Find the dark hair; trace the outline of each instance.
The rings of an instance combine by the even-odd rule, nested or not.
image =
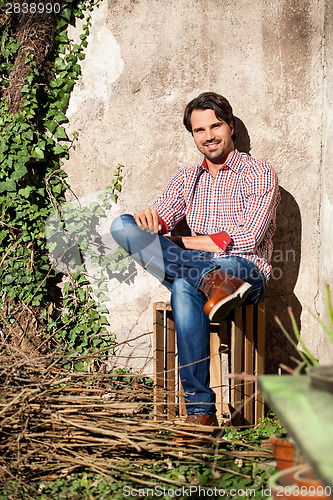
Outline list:
[[[226,98],[220,95],[213,92],[206,92],[201,94],[190,102],[185,108],[183,122],[187,130],[192,133],[191,117],[192,111],[197,109],[202,110],[211,109],[214,111],[217,118],[226,122],[230,126],[231,124],[235,124],[232,107]],[[235,134],[233,134],[232,138],[235,139]]]

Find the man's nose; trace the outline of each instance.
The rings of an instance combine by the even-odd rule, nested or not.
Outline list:
[[[211,129],[207,130],[206,129],[205,137],[205,141],[210,141],[214,139],[215,137],[214,131]]]

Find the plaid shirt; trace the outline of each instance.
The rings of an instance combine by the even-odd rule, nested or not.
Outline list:
[[[265,277],[269,279],[272,267],[269,263],[273,251],[272,238],[276,228],[276,209],[280,199],[277,176],[269,164],[261,160],[256,160],[246,153],[240,153],[235,149],[231,158],[217,173],[215,178],[209,173],[205,158],[196,167],[186,167],[178,170],[154,205],[166,231],[171,231],[184,216],[193,235],[199,234],[210,235],[225,231],[232,239],[223,252],[214,254],[214,257],[225,257],[231,255],[245,258],[256,264]]]

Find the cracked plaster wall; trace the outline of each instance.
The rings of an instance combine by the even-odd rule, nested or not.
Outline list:
[[[325,15],[325,44],[324,91],[323,114],[323,152],[321,177],[322,181],[321,216],[320,279],[319,312],[324,321],[329,325],[329,320],[325,303],[324,293],[322,288],[324,281],[330,285],[331,293],[333,297],[333,255],[332,251],[333,247],[333,171],[332,167],[333,149],[333,68],[331,55],[333,50],[333,3],[327,0]],[[327,363],[332,362],[333,356],[333,347],[327,336],[321,336],[318,349],[323,361]]]
[[[330,219],[332,190],[321,178],[322,130],[323,106],[323,82],[325,28],[331,30],[327,16],[333,15],[328,0],[325,23],[325,0],[223,0],[130,0],[103,0],[92,15],[92,27],[86,57],[82,64],[82,76],[73,91],[70,102],[68,132],[76,130],[80,133],[78,145],[65,166],[72,188],[78,197],[102,190],[110,183],[115,166],[120,162],[124,164],[123,190],[118,205],[121,212],[130,213],[151,205],[178,167],[197,163],[200,158],[191,137],[182,125],[183,110],[188,101],[203,91],[213,90],[227,96],[244,128],[243,134],[250,142],[252,156],[269,160],[279,175],[282,194],[274,258],[275,271],[266,296],[268,318],[267,325],[267,370],[275,371],[280,360],[289,361],[289,352],[284,338],[272,318],[276,313],[287,323],[286,307],[292,306],[306,342],[321,355],[315,321],[308,312],[320,307],[318,296],[320,265],[325,259],[331,264],[330,254],[322,240],[322,253],[320,258],[320,203],[322,199],[322,219]],[[138,270],[133,284],[110,282],[110,320],[118,342],[152,330],[152,302],[169,299],[169,293],[145,272]],[[121,355],[139,358],[123,362],[143,366],[152,354],[151,337],[146,336],[122,349]],[[326,126],[326,143],[332,131]],[[326,87],[326,101],[331,95],[330,88]],[[329,154],[323,169],[329,170]],[[79,36],[78,25],[71,35]]]

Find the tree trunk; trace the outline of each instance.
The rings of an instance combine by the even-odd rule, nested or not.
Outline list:
[[[21,108],[24,95],[21,90],[29,73],[28,67],[25,63],[25,58],[27,53],[32,54],[36,62],[39,73],[38,84],[43,85],[47,80],[47,74],[46,63],[47,57],[52,41],[55,14],[46,12],[40,13],[21,12],[23,9],[22,4],[33,4],[50,3],[49,0],[16,0],[14,4],[19,4],[22,8],[19,13],[15,13],[7,14],[7,24],[8,22],[8,16],[12,27],[12,35],[16,40],[20,42],[20,47],[17,53],[13,67],[9,77],[9,85],[4,92],[4,98],[8,100],[10,113],[16,114]],[[6,18],[0,17],[0,23],[3,18],[6,23]]]

